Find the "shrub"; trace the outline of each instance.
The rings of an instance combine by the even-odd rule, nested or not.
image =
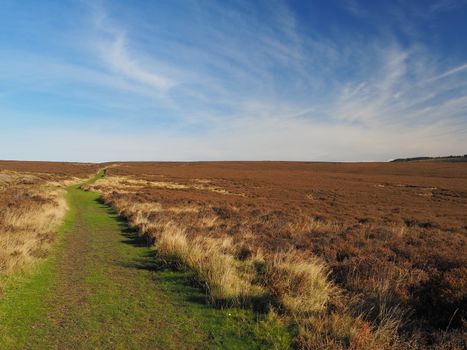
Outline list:
[[[439,328],[444,329],[461,328],[465,325],[467,318],[467,267],[460,267],[451,269],[447,271],[434,274],[414,292],[414,305],[417,313],[425,319],[430,320],[430,323]]]

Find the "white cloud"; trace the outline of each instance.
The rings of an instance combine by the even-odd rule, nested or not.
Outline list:
[[[132,53],[129,45],[126,33],[112,22],[108,17],[102,7],[93,6],[94,23],[97,31],[97,36],[101,38],[95,42],[94,45],[100,56],[114,71],[121,74],[126,78],[132,81],[146,85],[158,91],[165,91],[174,86],[175,82],[171,79],[159,73],[156,73],[157,67],[145,67],[139,60],[136,54]]]
[[[462,73],[466,71],[467,71],[467,63],[451,69],[450,69],[447,71],[434,77],[427,79],[426,83],[427,82],[431,82],[429,83],[448,77],[454,75],[458,73]]]
[[[130,57],[129,51],[127,45],[126,38],[122,35],[118,35],[108,47],[105,44],[101,49],[101,54],[105,61],[110,64],[113,69],[122,74],[128,79],[145,84],[157,90],[167,90],[174,85],[173,81],[165,77],[154,73],[149,69],[143,68],[141,64],[135,59]]]

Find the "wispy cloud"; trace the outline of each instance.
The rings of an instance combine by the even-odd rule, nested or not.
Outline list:
[[[149,70],[142,67],[141,64],[134,59],[130,58],[127,46],[126,38],[122,35],[118,35],[108,49],[102,50],[102,56],[106,62],[110,64],[116,71],[121,73],[128,79],[149,85],[149,86],[158,90],[166,90],[173,86],[174,82],[169,79],[154,73]]]
[[[463,0],[438,0],[431,4],[430,4],[429,8],[430,12],[435,13],[440,12],[451,11],[459,8],[463,6],[467,5],[467,1]]]
[[[360,17],[364,17],[368,16],[368,12],[362,4],[357,0],[344,0],[343,3],[346,10],[353,15]]]
[[[466,71],[467,71],[467,63],[460,66],[453,68],[434,77],[428,79],[427,82],[434,82],[441,79],[454,75],[458,73],[462,73]]]
[[[40,109],[0,103],[0,113],[33,119],[34,115],[50,115],[53,121],[40,130],[22,131],[22,135],[41,144],[37,154],[54,154],[53,159],[66,159],[68,153],[76,160],[133,159],[236,159],[381,160],[407,155],[460,153],[467,147],[467,57],[452,57],[449,61],[413,34],[417,30],[418,18],[411,22],[412,32],[403,37],[395,26],[410,17],[410,12],[397,7],[384,19],[355,0],[345,2],[344,9],[369,26],[375,25],[376,17],[382,22],[374,32],[359,33],[357,28],[347,29],[344,23],[338,30],[323,28],[283,0],[255,4],[247,1],[228,5],[222,2],[200,2],[148,3],[144,10],[129,3],[88,3],[84,17],[91,24],[79,33],[80,40],[73,53],[73,59],[58,53],[1,50],[0,79],[16,86],[0,96],[0,102],[22,100],[25,94],[36,96],[47,94],[47,106]],[[450,9],[450,1],[432,10],[432,15]],[[3,136],[0,149],[19,142]],[[10,134],[20,132],[13,122],[9,123]],[[73,118],[63,118],[71,112],[65,107],[73,103]],[[15,154],[21,157],[21,146]],[[70,42],[77,34],[70,33]]]
[[[176,84],[173,80],[156,72],[154,67],[145,67],[131,51],[127,36],[124,30],[115,25],[108,17],[103,8],[97,5],[91,6],[94,20],[94,24],[97,32],[96,36],[100,38],[94,45],[98,51],[101,58],[116,72],[122,74],[126,79],[143,84],[158,91],[166,91]]]

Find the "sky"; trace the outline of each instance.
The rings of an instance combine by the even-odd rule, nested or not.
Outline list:
[[[151,160],[258,160],[383,161],[399,157],[467,154],[467,0],[383,0],[275,0],[257,1],[173,0],[169,1],[117,0],[0,0],[0,159],[86,161]]]

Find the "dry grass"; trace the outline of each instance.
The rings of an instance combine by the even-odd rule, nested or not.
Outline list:
[[[245,194],[232,192],[218,186],[211,185],[209,180],[195,179],[186,183],[180,183],[172,181],[162,181],[153,179],[149,180],[142,180],[127,176],[115,176],[111,177],[107,177],[99,180],[93,185],[84,185],[83,188],[97,190],[101,193],[108,193],[116,188],[120,191],[125,190],[129,190],[144,187],[175,190],[188,190],[207,191],[225,195],[245,196],[243,195]]]
[[[329,282],[327,269],[323,263],[317,259],[307,260],[302,257],[298,256],[296,251],[291,250],[285,253],[278,253],[262,262],[257,263],[258,269],[258,273],[261,283],[267,290],[276,304],[285,311],[292,314],[303,314],[318,313],[323,311],[328,303],[332,294],[336,292],[336,288]]]
[[[21,268],[25,265],[46,256],[55,233],[67,210],[67,206],[64,197],[65,191],[62,187],[69,183],[69,179],[50,177],[40,177],[35,175],[9,172],[2,172],[0,176],[0,273],[8,273]]]
[[[184,230],[172,222],[168,222],[158,228],[158,233],[155,246],[159,256],[167,265],[175,267],[178,269],[189,269],[195,272],[197,280],[203,284],[209,296],[211,302],[215,304],[241,304],[242,300],[246,298],[250,290],[250,282],[242,278],[233,256],[228,254],[224,253],[222,247],[226,243],[223,241],[200,239],[189,240]],[[150,227],[154,230],[154,226]]]
[[[353,317],[347,314],[336,313],[332,313],[324,316],[311,316],[300,319],[297,341],[297,347],[300,349],[333,350],[350,349],[354,350],[361,349],[377,349],[370,347],[372,340],[371,328],[368,323],[359,318]]]
[[[230,243],[229,239],[216,240],[204,238],[189,239],[186,233],[186,228],[182,227],[169,219],[171,215],[183,215],[189,213],[197,213],[198,209],[192,206],[163,208],[161,204],[144,202],[140,203],[130,203],[122,199],[115,199],[111,196],[105,195],[102,197],[121,215],[125,216],[129,221],[130,226],[138,230],[141,235],[145,237],[151,242],[155,242],[155,247],[159,256],[168,265],[180,269],[190,269],[195,272],[198,281],[204,285],[212,302],[215,303],[240,304],[250,291],[250,283],[242,277],[234,258],[231,254],[226,253],[226,248]],[[209,218],[202,225],[208,225],[213,223],[213,219]],[[161,213],[166,215],[156,215]]]
[[[243,300],[249,297],[251,287],[249,281],[242,278],[233,256],[222,252],[217,244],[209,243],[200,239],[194,241],[191,249],[191,265],[189,265],[195,272],[198,279],[204,283],[207,291],[211,299],[214,303],[229,304],[241,304]]]
[[[307,216],[303,215],[299,215],[293,222],[289,222],[287,226],[294,234],[299,235],[308,232],[332,233],[336,233],[342,230],[342,225],[335,222],[329,221],[325,221],[321,219]]]

